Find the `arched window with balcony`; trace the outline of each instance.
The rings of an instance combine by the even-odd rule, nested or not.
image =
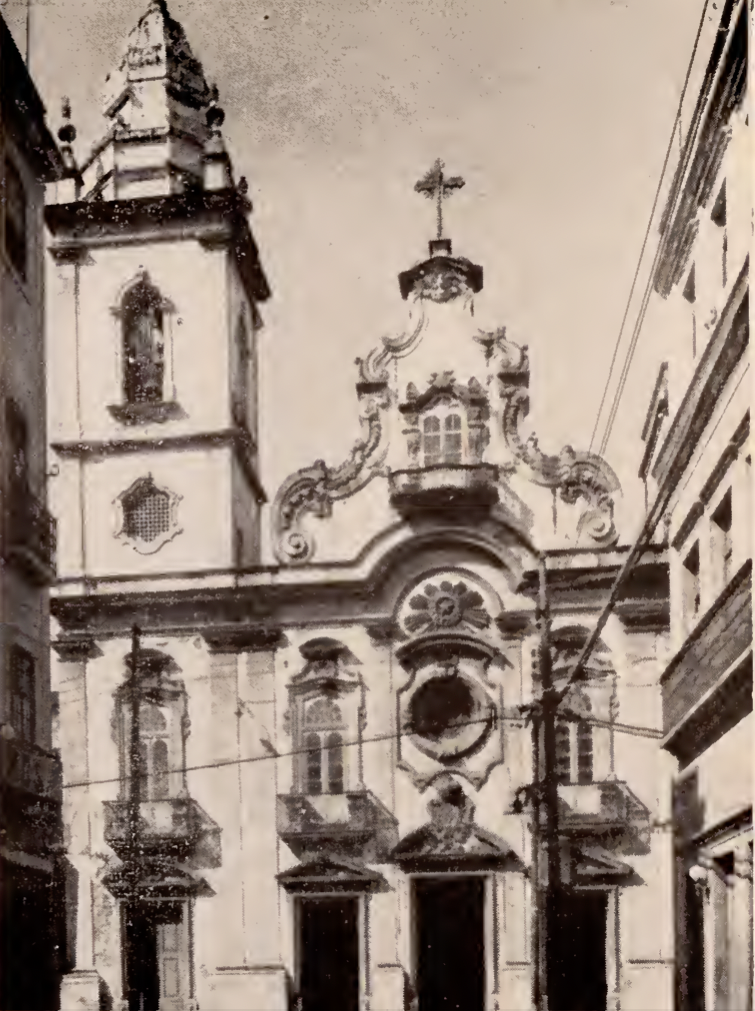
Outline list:
[[[570,714],[570,718],[558,718],[556,724],[556,778],[559,783],[591,783],[593,779],[593,739],[592,724],[587,718],[591,710],[590,701],[583,697],[580,700],[580,716],[576,717]]]
[[[155,800],[167,799],[170,795],[169,776],[169,730],[166,715],[158,705],[146,702],[140,705],[139,724],[141,751],[141,769],[143,780],[142,792],[144,799]]]
[[[167,671],[172,659],[156,650],[142,649],[144,670],[137,685],[128,676],[116,692],[113,731],[119,749],[120,793],[123,800],[132,796],[133,777],[132,768],[132,721],[136,715],[139,767],[139,792],[142,801],[165,801],[186,796],[185,751],[189,727],[186,692],[182,682],[172,680]]]
[[[306,756],[306,773],[303,792],[310,795],[317,795],[322,793],[339,794],[344,792],[344,760],[343,733],[345,726],[342,712],[338,704],[331,699],[320,697],[312,701],[305,710],[303,743]]]

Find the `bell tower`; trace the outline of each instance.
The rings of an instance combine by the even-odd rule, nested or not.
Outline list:
[[[107,79],[102,136],[77,167],[70,148],[76,134],[70,122],[59,131],[70,169],[69,178],[49,192],[45,216],[50,235],[48,358],[50,382],[50,436],[53,458],[52,505],[59,518],[59,576],[75,580],[235,570],[259,561],[259,511],[265,497],[258,477],[256,362],[261,303],[271,295],[247,219],[251,210],[244,179],[236,183],[221,131],[224,115],[180,24],[171,18],[164,0],[153,0],[127,38],[119,64]]]

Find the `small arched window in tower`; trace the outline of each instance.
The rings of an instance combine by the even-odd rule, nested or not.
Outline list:
[[[121,308],[123,344],[123,380],[125,401],[130,404],[160,403],[163,399],[165,364],[164,301],[160,293],[150,282],[146,273],[125,294]]]
[[[586,718],[572,720],[559,719],[556,724],[556,778],[559,783],[591,783],[593,779],[593,744],[592,725]],[[580,708],[585,715],[590,712],[589,701],[582,699]]]
[[[342,733],[344,722],[340,707],[332,699],[320,697],[314,700],[305,711],[305,724],[304,749],[306,753],[306,771],[305,792],[310,795],[324,793],[339,794],[344,792],[344,754]]]
[[[463,462],[462,437],[462,417],[458,410],[428,413],[422,420],[422,435],[423,465],[427,467],[442,464],[459,464]]]

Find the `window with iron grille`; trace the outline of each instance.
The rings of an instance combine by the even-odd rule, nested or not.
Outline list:
[[[131,494],[123,499],[124,531],[128,537],[147,542],[153,541],[170,530],[171,524],[171,503],[169,494],[157,488],[149,478],[140,484]]]

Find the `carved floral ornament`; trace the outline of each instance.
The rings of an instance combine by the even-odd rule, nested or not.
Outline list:
[[[455,629],[461,625],[467,625],[477,630],[488,628],[492,619],[486,609],[483,596],[477,591],[468,587],[464,580],[453,583],[449,580],[442,580],[439,585],[432,582],[426,583],[419,593],[415,594],[409,599],[407,608],[402,618],[403,627],[410,633]]]

